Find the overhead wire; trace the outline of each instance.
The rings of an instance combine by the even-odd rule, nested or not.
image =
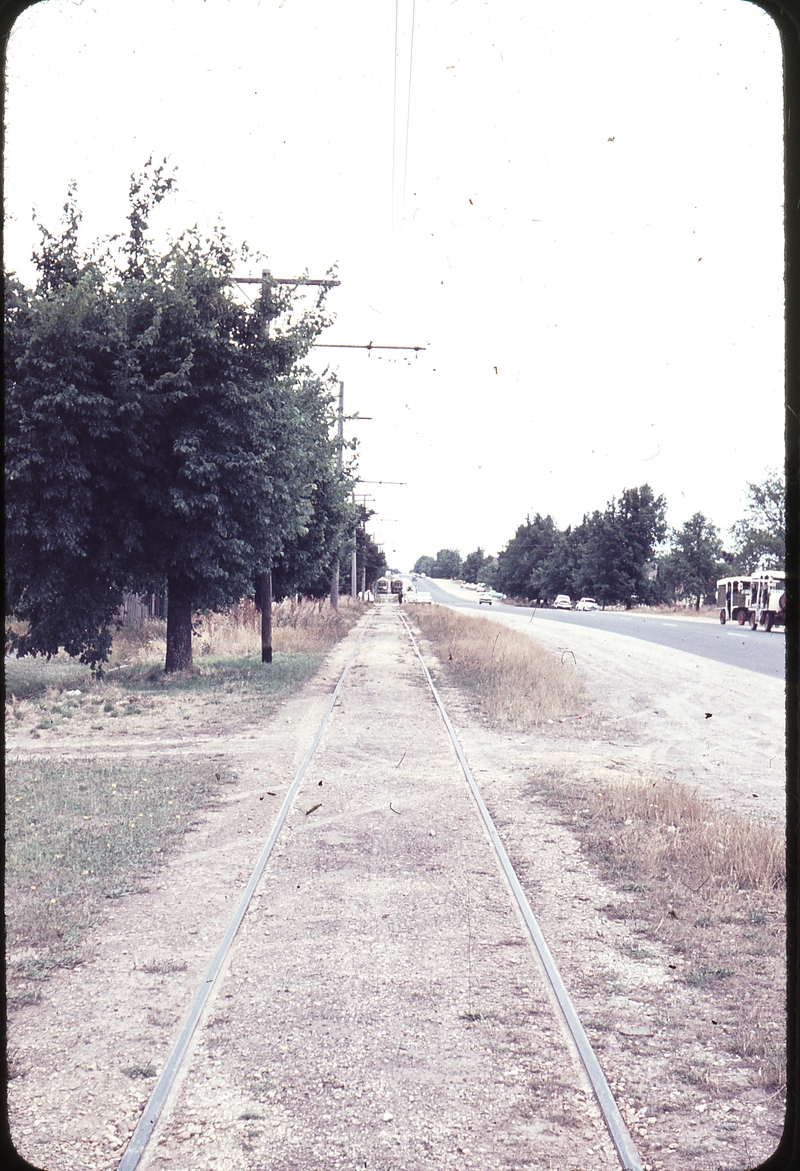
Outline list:
[[[395,190],[396,133],[397,81],[398,35],[399,13],[399,0],[395,0],[395,28],[394,51],[393,96],[392,146],[392,171],[391,194],[391,229],[394,230]]]
[[[411,37],[409,61],[406,130],[404,160],[401,229],[405,219],[405,211],[407,176],[408,150],[409,142],[412,80],[416,0],[412,0]]]

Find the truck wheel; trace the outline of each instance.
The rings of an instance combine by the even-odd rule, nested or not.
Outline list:
[[[744,625],[746,621],[747,615],[746,611],[742,609],[737,612],[737,621],[739,625]]]
[[[772,628],[774,619],[772,612],[767,612],[765,620],[765,631],[770,632]]]
[[[750,614],[750,626],[751,630],[756,631],[758,624],[758,620],[756,610],[752,610]]]
[[[721,625],[725,625],[727,616],[725,610],[721,608],[719,615],[719,620]]]

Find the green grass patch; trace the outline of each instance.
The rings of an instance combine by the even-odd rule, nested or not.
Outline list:
[[[165,675],[161,664],[155,662],[124,666],[113,672],[113,683],[131,693],[149,695],[169,693],[206,696],[219,691],[239,691],[244,694],[265,697],[279,695],[306,680],[314,671],[324,656],[320,653],[278,653],[274,655],[271,665],[262,663],[259,655],[249,654],[234,656],[205,656],[189,671]]]
[[[12,961],[9,974],[25,980],[45,979],[54,967],[72,967],[81,962],[80,940],[86,929],[96,923],[109,900],[143,889],[148,876],[196,823],[199,809],[208,804],[225,778],[208,759],[184,758],[166,761],[163,757],[112,762],[94,759],[60,761],[38,760],[9,760],[6,775],[6,840],[7,944]]]
[[[5,664],[5,696],[8,701],[13,695],[17,699],[31,699],[43,694],[49,688],[55,688],[59,691],[77,689],[84,690],[92,686],[93,679],[90,667],[68,660],[65,655],[48,661],[44,658],[6,659]]]
[[[227,779],[221,766],[202,756],[166,757],[157,753],[166,735],[184,740],[197,729],[238,735],[264,721],[273,706],[310,678],[327,652],[360,619],[365,607],[342,600],[338,613],[323,603],[286,602],[275,608],[276,651],[271,665],[260,662],[260,619],[251,603],[242,603],[224,615],[205,616],[201,628],[201,653],[190,671],[165,675],[158,640],[164,624],[149,623],[144,638],[115,642],[115,659],[101,676],[63,656],[6,661],[6,728],[17,737],[28,736],[47,752],[35,760],[10,752],[7,768],[6,874],[9,999],[14,1004],[36,1003],[39,984],[58,968],[72,968],[83,962],[82,941],[87,930],[98,924],[109,902],[146,889],[147,880],[192,827]],[[113,736],[119,749],[132,733],[148,746],[147,757],[101,756],[104,741]],[[144,970],[161,973],[181,970],[179,960],[155,959]],[[46,759],[54,748],[67,750],[76,736],[82,758]],[[95,733],[102,733],[97,750],[90,749]]]
[[[67,738],[73,733],[105,732],[113,735],[123,721],[141,734],[146,728],[133,717],[157,716],[160,721],[193,720],[207,724],[211,714],[217,723],[233,720],[237,724],[263,719],[269,705],[282,699],[312,676],[324,656],[322,650],[275,654],[272,664],[263,664],[256,654],[206,656],[190,671],[166,675],[160,662],[148,661],[124,664],[107,672],[103,678],[94,677],[86,670],[81,676],[64,672],[65,663],[17,660],[6,664],[6,717],[8,730],[36,739]]]
[[[59,660],[29,659],[7,660],[5,666],[5,692],[7,700],[37,700],[53,716],[70,716],[70,707],[80,707],[94,697],[106,695],[111,690],[146,695],[161,695],[167,693],[204,695],[217,689],[236,689],[265,696],[277,694],[302,682],[312,674],[322,657],[322,653],[275,653],[272,664],[261,664],[260,655],[206,656],[190,671],[165,675],[162,662],[156,660],[127,664],[107,670],[101,679],[92,675],[89,668]],[[107,714],[114,710],[113,699],[105,699],[103,709]],[[65,692],[81,691],[81,696],[65,696]]]

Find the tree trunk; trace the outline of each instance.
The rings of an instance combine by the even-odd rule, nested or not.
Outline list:
[[[273,651],[272,642],[272,586],[271,571],[261,575],[260,582],[262,663],[271,663]]]
[[[171,576],[168,581],[167,642],[165,673],[191,669],[193,661],[192,654],[192,604],[185,583]]]
[[[339,587],[340,565],[338,558],[333,569],[330,592],[330,604],[333,610],[338,610],[339,592]]]

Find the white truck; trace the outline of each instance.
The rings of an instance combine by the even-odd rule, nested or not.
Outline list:
[[[720,623],[724,625],[727,621],[736,620],[739,625],[744,625],[749,618],[750,591],[751,577],[731,577],[717,580],[717,603],[720,608],[719,615]]]
[[[785,575],[776,571],[760,571],[745,577],[725,578],[717,580],[717,603],[719,607],[719,619],[721,624],[735,619],[741,626],[749,622],[752,631],[761,628],[769,632],[774,626],[785,625],[786,592]]]
[[[784,574],[773,572],[763,572],[752,576],[750,590],[750,610],[749,617],[751,630],[755,630],[760,627],[769,632],[775,626],[785,626],[786,616],[786,583]]]

